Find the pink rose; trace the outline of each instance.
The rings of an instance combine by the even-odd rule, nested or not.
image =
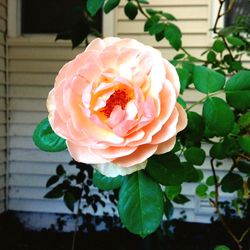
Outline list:
[[[56,78],[54,88],[50,91],[47,102],[47,106],[49,113],[49,119],[52,129],[60,136],[66,139],[69,152],[76,161],[95,165],[102,173],[109,176],[124,175],[145,167],[147,159],[154,154],[162,154],[171,150],[175,144],[176,134],[185,128],[187,121],[186,114],[182,107],[176,102],[180,86],[179,79],[175,69],[169,62],[162,57],[160,52],[133,39],[112,38],[96,39],[90,43],[84,52],[80,54],[73,60],[63,66]]]

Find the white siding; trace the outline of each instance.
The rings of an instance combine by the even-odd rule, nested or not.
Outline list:
[[[0,213],[4,211],[5,209],[6,179],[6,88],[5,69],[6,71],[5,64],[5,44],[6,18],[6,1],[2,0],[0,2]]]
[[[71,46],[69,42],[54,42],[54,37],[50,37],[31,39],[22,37],[8,40],[9,84],[9,113],[10,117],[9,136],[10,155],[9,158],[10,172],[9,209],[18,211],[37,212],[50,212],[69,213],[62,201],[43,200],[43,196],[47,191],[45,185],[47,180],[55,171],[56,166],[61,163],[66,165],[71,159],[67,152],[61,153],[46,153],[38,150],[33,143],[32,138],[32,134],[37,123],[47,116],[46,106],[46,99],[49,91],[53,85],[55,76],[62,65],[82,51],[81,47],[72,51]],[[65,167],[72,172],[72,167]]]
[[[32,141],[32,134],[36,124],[47,115],[45,104],[47,95],[53,85],[55,76],[62,65],[67,61],[71,59],[82,50],[81,47],[72,51],[69,43],[65,42],[54,42],[54,37],[47,37],[23,37],[9,38],[8,42],[9,88],[9,105],[10,125],[9,129],[10,147],[10,174],[9,209],[18,211],[35,212],[46,212],[69,213],[61,201],[49,201],[42,198],[46,191],[45,186],[46,181],[55,170],[57,164],[64,164],[70,172],[73,168],[66,165],[70,158],[69,153],[47,153],[39,151],[34,145]],[[211,43],[209,31],[210,25],[211,0],[153,0],[152,8],[160,8],[175,15],[184,34],[183,40],[184,46],[191,54],[199,56],[204,49]],[[115,35],[122,37],[132,37],[138,39],[144,43],[152,45],[161,50],[163,55],[170,60],[175,53],[166,40],[158,43],[151,37],[143,32],[143,18],[140,14],[135,21],[130,21],[123,15],[123,6],[121,5],[115,15]],[[185,194],[189,196],[191,200],[185,207],[189,220],[196,221],[208,221],[212,211],[207,202],[202,202],[194,197],[195,184],[187,184],[183,189]],[[185,96],[189,103],[200,98],[201,94],[195,92],[191,90]],[[178,206],[177,214],[181,211],[182,207]],[[0,84],[0,91],[4,90],[4,86]],[[1,125],[4,125],[5,120],[1,120]],[[207,170],[205,175],[209,175],[209,171]],[[208,169],[208,164],[204,167]],[[1,186],[1,176],[0,178],[0,188]],[[2,114],[5,111],[1,109]]]

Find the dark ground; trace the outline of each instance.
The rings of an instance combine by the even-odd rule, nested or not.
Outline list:
[[[226,245],[233,250],[238,248],[233,243],[219,223],[207,224],[190,223],[178,221],[173,221],[172,226],[174,229],[174,234],[171,236],[164,235],[159,232],[155,233],[150,236],[143,239],[130,233],[126,230],[122,229],[113,229],[109,232],[77,233],[76,250],[142,250],[212,250],[217,245]],[[39,232],[25,230],[15,217],[13,214],[6,213],[0,216],[0,250],[71,250],[71,248],[73,233],[61,233],[50,230],[43,230]],[[250,222],[236,220],[231,222],[231,225],[235,233],[239,235],[249,226]],[[244,250],[250,250],[250,235],[244,239]]]

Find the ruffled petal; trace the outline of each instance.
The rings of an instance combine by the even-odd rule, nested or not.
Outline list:
[[[167,141],[160,144],[159,144],[157,149],[155,153],[156,154],[163,154],[169,152],[174,148],[176,140],[176,137],[175,136],[173,137]]]
[[[138,147],[136,151],[135,151],[131,154],[127,156],[115,159],[113,162],[114,163],[122,167],[124,167],[128,168],[131,166],[142,163],[143,162],[153,155],[157,149],[158,145],[146,144],[148,145],[142,145]]]
[[[80,146],[69,141],[67,141],[67,145],[69,152],[73,159],[79,162],[83,162],[89,164],[93,164],[106,163],[110,161],[108,160],[103,158],[98,155],[93,153],[91,149],[92,148]]]

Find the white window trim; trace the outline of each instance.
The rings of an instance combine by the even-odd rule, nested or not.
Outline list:
[[[21,0],[8,0],[8,28],[7,26],[8,33],[8,37],[13,38],[20,37],[24,37],[21,33]],[[103,36],[106,37],[111,36],[115,36],[116,32],[115,27],[115,11],[113,11],[108,14],[103,14],[103,23],[102,21],[103,29]],[[29,35],[25,35],[26,38],[27,37],[31,38],[44,37],[49,37],[56,36],[53,34],[31,34]]]

